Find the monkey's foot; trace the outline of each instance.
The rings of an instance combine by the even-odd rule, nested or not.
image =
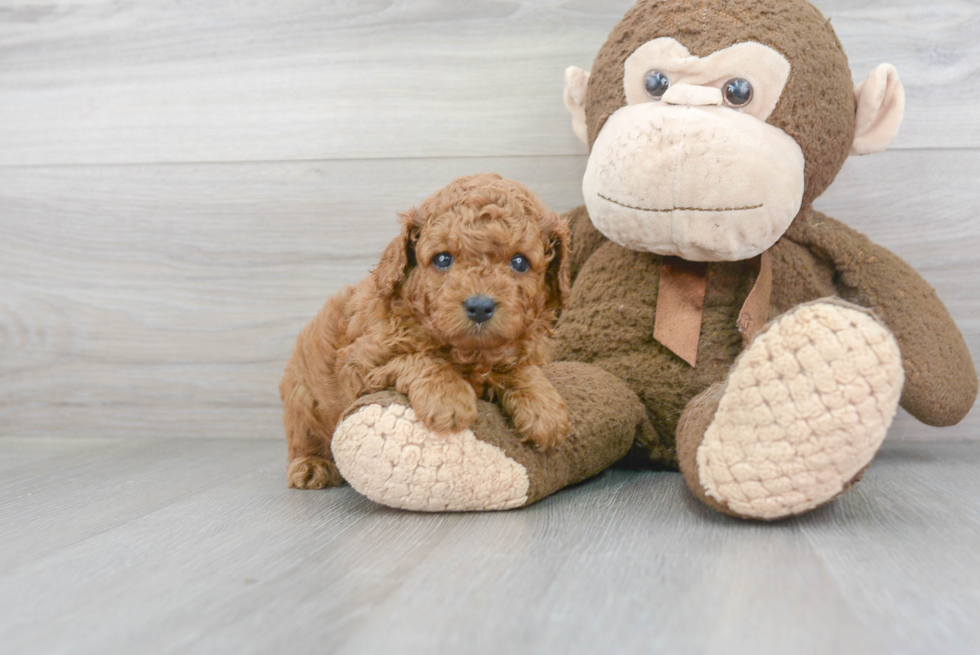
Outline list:
[[[841,301],[820,301],[801,306],[774,320],[739,357],[724,384],[716,384],[691,401],[682,416],[677,430],[678,452],[684,477],[695,495],[721,512],[745,518],[772,520],[806,512],[835,498],[857,481],[881,445],[900,399],[904,376],[900,352],[894,337],[867,311]]]
[[[339,470],[355,490],[374,501],[387,506],[418,511],[477,511],[510,509],[531,504],[564,487],[597,474],[625,455],[638,431],[650,427],[640,400],[618,379],[600,369],[582,364],[563,363],[546,367],[546,373],[568,406],[573,431],[562,445],[543,453],[525,443],[496,405],[479,401],[477,420],[471,429],[445,435],[433,434],[419,420],[403,395],[388,391],[359,398],[338,425],[330,445]]]
[[[378,503],[397,508],[421,511],[460,511],[509,509],[526,504],[529,481],[525,468],[510,458],[500,449],[477,439],[471,429],[439,436],[426,428],[406,401],[386,393],[371,396],[372,403],[357,410],[338,425],[332,441],[332,450],[341,471],[355,490]]]

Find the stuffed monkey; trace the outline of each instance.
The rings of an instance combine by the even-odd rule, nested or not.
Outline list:
[[[390,391],[361,398],[346,412],[332,443],[339,471],[359,492],[385,505],[426,511],[503,509],[524,506],[603,470],[633,450],[653,467],[679,469],[694,496],[718,511],[745,519],[771,520],[810,511],[853,486],[875,456],[899,404],[927,425],[952,425],[968,414],[977,394],[977,376],[965,341],[933,289],[900,258],[811,206],[835,178],[847,157],[881,151],[894,139],[904,111],[904,93],[894,67],[882,65],[856,87],[831,24],[806,0],[640,0],[614,29],[590,72],[569,68],[565,96],[576,133],[591,149],[583,186],[585,206],[572,211],[574,285],[556,331],[556,361],[547,372],[568,407],[573,429],[564,445],[543,453],[524,444],[494,405],[483,402],[474,428],[448,436],[428,435],[400,396]]]

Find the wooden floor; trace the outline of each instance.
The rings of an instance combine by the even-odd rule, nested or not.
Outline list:
[[[818,654],[875,653],[972,654],[980,651],[980,443],[889,443],[861,484],[838,501],[809,515],[775,524],[749,524],[723,517],[697,504],[676,473],[612,471],[524,510],[487,514],[422,515],[387,509],[361,498],[348,487],[318,492],[286,490],[282,444],[264,440],[6,439],[0,439],[0,644],[1,653],[462,653],[635,653]]]

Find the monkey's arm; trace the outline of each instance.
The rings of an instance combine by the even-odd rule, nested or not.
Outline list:
[[[592,254],[602,245],[608,241],[593,225],[585,206],[583,205],[572,210],[564,216],[568,222],[572,236],[571,241],[570,282],[574,283],[578,273]]]
[[[807,218],[799,217],[786,234],[787,238],[809,248],[814,254],[831,262],[837,272],[836,285],[842,298],[874,310],[897,338],[902,354],[906,378],[900,405],[921,421],[935,427],[957,424],[970,410],[976,398],[978,387],[977,373],[962,335],[933,288],[913,269],[896,255],[872,242],[865,236],[837,221],[815,211]]]

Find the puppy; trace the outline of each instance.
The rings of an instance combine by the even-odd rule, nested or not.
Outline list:
[[[402,215],[402,233],[386,248],[377,267],[362,282],[331,297],[300,335],[280,386],[290,461],[287,474],[289,487],[316,489],[343,483],[329,448],[333,431],[343,411],[359,396],[393,387],[406,395],[419,420],[436,433],[464,430],[476,420],[478,398],[498,401],[524,439],[542,450],[563,442],[570,428],[565,404],[539,367],[549,361],[551,327],[567,296],[569,285],[568,225],[524,186],[491,173],[459,179]]]

